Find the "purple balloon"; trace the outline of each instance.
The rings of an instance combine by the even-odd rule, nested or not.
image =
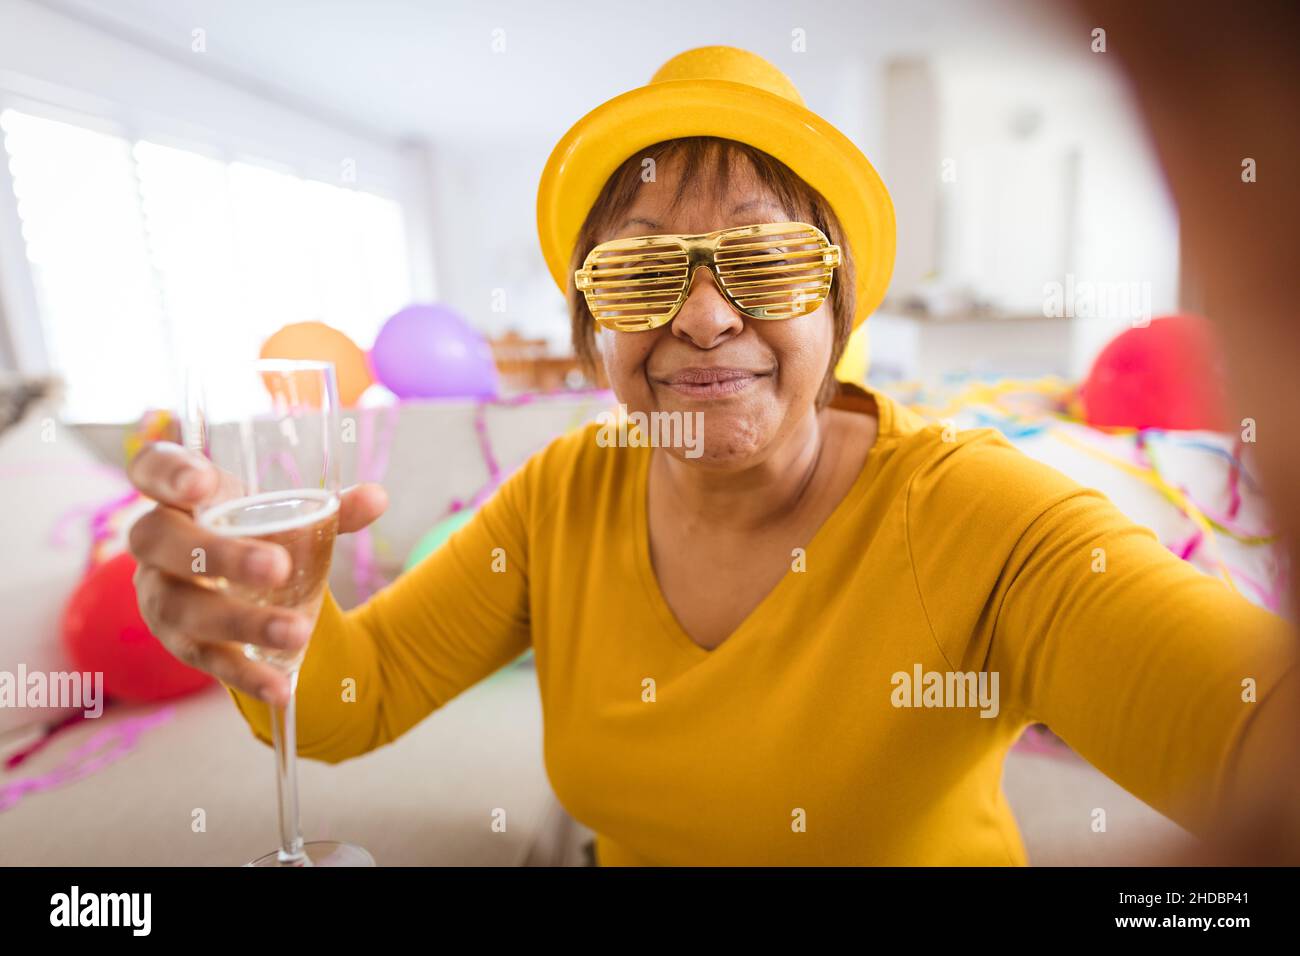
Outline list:
[[[388,319],[380,330],[370,354],[371,363],[376,379],[400,398],[431,397],[458,397],[491,398],[498,396],[499,386],[497,370],[488,341],[472,328],[460,314],[443,305],[412,305],[403,309]]]

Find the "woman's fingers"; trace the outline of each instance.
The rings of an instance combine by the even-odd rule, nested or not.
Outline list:
[[[129,464],[130,480],[140,492],[160,504],[135,522],[129,534],[130,549],[137,561],[135,584],[141,613],[151,630],[175,657],[246,693],[281,704],[288,701],[289,681],[284,672],[272,665],[246,658],[242,645],[254,644],[278,651],[300,652],[310,639],[313,621],[289,609],[250,605],[214,582],[222,581],[252,588],[271,588],[288,579],[293,569],[289,554],[282,546],[259,540],[218,535],[197,523],[190,512],[203,501],[234,499],[243,493],[236,478],[215,468],[210,461],[174,443],[160,442],[149,446]],[[340,498],[339,531],[358,531],[374,521],[387,507],[387,495],[378,484],[356,485]]]
[[[128,465],[128,475],[133,485],[144,495],[163,504],[187,511],[219,492],[222,499],[238,497],[242,493],[235,478],[216,469],[210,461],[174,443],[157,441],[144,449]],[[339,532],[347,533],[359,530],[370,524],[387,509],[388,497],[382,486],[374,482],[354,486],[341,495]]]
[[[228,595],[164,573],[149,565],[139,565],[135,577],[135,585],[143,618],[153,634],[178,658],[250,693],[260,695],[260,689],[272,677],[285,676],[272,666],[250,661],[243,656],[242,644],[249,643],[280,651],[298,651],[307,645],[313,625],[304,615],[286,609],[245,604]],[[223,646],[235,654],[212,649]]]
[[[232,582],[253,586],[273,586],[287,579],[292,570],[291,558],[282,546],[253,539],[225,537],[211,532],[197,524],[188,514],[171,507],[159,506],[139,518],[131,527],[128,537],[130,551],[140,565],[150,565],[170,575],[179,577],[222,578]]]
[[[258,644],[275,650],[299,650],[308,642],[312,628],[311,622],[303,615],[290,609],[248,604],[237,600],[228,594],[167,575],[151,566],[138,566],[135,580],[137,592],[141,597],[141,613],[153,631],[161,640],[164,632],[178,634],[204,642],[223,641]]]
[[[251,660],[244,655],[240,647],[229,644],[200,642],[181,638],[188,641],[188,652],[176,655],[189,665],[212,675],[223,683],[251,696],[257,697],[275,706],[286,706],[289,696],[289,683],[287,675],[270,665]]]
[[[172,442],[155,442],[146,447],[128,463],[128,479],[144,495],[156,501],[187,511],[212,495],[218,489],[220,481],[216,468],[206,459]]]
[[[388,495],[381,485],[374,483],[355,485],[341,496],[339,520],[339,533],[350,533],[360,530],[374,521],[386,510],[388,503]]]
[[[154,566],[170,575],[218,578],[250,586],[274,586],[287,579],[292,570],[290,555],[282,546],[249,538],[240,538],[218,535],[197,524],[188,514],[173,507],[159,506],[139,518],[130,529],[128,539],[131,552],[139,563]],[[375,520],[387,507],[387,495],[379,484],[368,484],[355,487],[342,497],[340,505],[340,531],[345,533],[360,530]]]
[[[177,444],[169,442],[155,442],[145,448],[128,465],[128,475],[133,485],[144,495],[163,504],[187,511],[219,492],[222,499],[238,497],[241,493],[233,476],[221,472],[207,459]],[[341,495],[339,532],[350,533],[366,527],[383,513],[388,503],[387,495],[382,486],[374,482],[354,486]]]

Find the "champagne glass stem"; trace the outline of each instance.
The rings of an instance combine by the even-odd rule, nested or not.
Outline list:
[[[278,852],[279,863],[283,866],[309,866],[313,864],[304,849],[300,826],[297,779],[296,728],[296,690],[298,674],[296,669],[290,675],[290,691],[287,706],[272,706],[273,722],[273,738],[276,758],[281,846]]]

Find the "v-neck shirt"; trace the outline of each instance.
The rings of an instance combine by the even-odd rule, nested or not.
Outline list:
[[[460,693],[532,648],[542,698],[544,763],[555,794],[571,815],[595,831],[601,865],[1024,865],[1028,858],[1001,784],[1004,756],[1028,724],[1041,721],[1122,786],[1189,829],[1208,828],[1225,803],[1257,782],[1281,728],[1281,709],[1269,703],[1298,677],[1288,625],[1170,553],[1150,530],[1129,520],[1104,495],[1021,453],[993,428],[964,430],[927,422],[877,389],[845,386],[834,404],[878,416],[877,438],[851,488],[806,545],[802,570],[791,569],[727,639],[711,651],[689,639],[662,596],[650,558],[645,497],[652,447],[604,447],[595,423],[558,438],[526,462],[445,545],[364,604],[346,612],[327,594],[297,686],[299,753],[327,761],[346,760],[397,738]],[[229,689],[258,740],[271,740],[266,704]],[[1256,681],[1257,697],[1244,701],[1243,677]]]

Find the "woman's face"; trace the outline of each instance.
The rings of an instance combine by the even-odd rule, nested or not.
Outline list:
[[[829,298],[814,312],[786,320],[751,320],[731,308],[721,294],[710,271],[697,268],[687,300],[671,323],[651,331],[621,332],[600,329],[597,337],[611,387],[630,412],[702,412],[703,454],[688,454],[681,447],[667,450],[677,458],[705,465],[736,467],[757,463],[810,412],[829,365],[833,342],[833,326]],[[601,240],[668,233],[701,234],[729,227],[796,219],[759,185],[745,164],[734,166],[727,188],[719,193],[714,182],[701,182],[672,209],[680,166],[670,161],[658,164],[655,182],[641,184],[638,196],[619,224]]]

